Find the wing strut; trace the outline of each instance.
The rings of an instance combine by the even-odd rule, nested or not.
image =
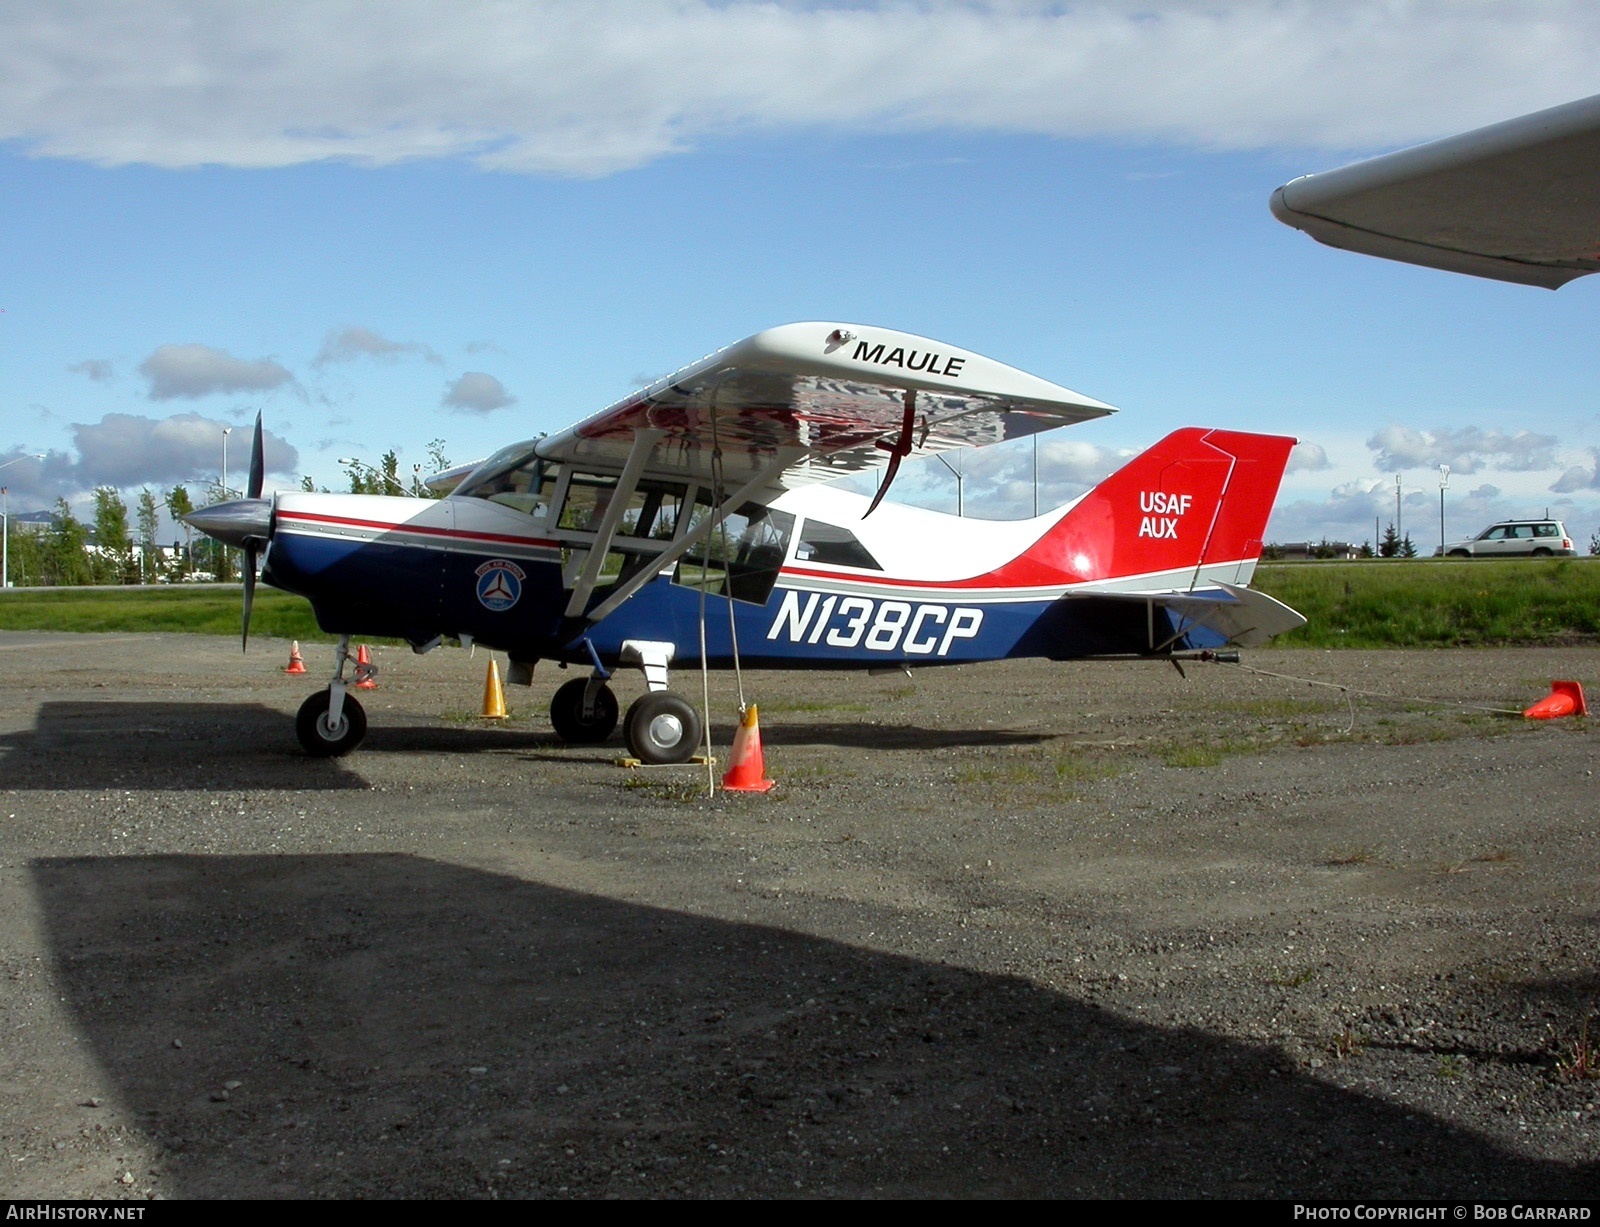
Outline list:
[[[913,450],[913,431],[915,416],[916,393],[913,388],[905,391],[903,419],[900,435],[895,444],[889,445],[880,440],[878,446],[890,451],[890,459],[882,482],[868,509],[862,516],[863,520],[872,514],[887,493],[897,473],[903,458]]]
[[[573,589],[565,614],[568,618],[580,616],[594,588],[615,534],[632,498],[646,463],[665,432],[658,429],[641,429],[635,433],[633,445],[596,532],[596,538],[589,551]]]
[[[709,516],[665,551],[653,557],[652,564],[643,568],[621,585],[603,602],[587,615],[589,622],[598,622],[613,612],[626,600],[674,564],[762,487],[774,481],[786,468],[800,463],[810,455],[813,449],[785,447],[777,450],[770,461],[730,496]]]

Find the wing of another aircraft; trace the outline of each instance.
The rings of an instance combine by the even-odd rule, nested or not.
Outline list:
[[[813,322],[790,324],[756,334],[660,380],[536,446],[540,457],[601,470],[622,470],[644,431],[656,442],[645,469],[709,481],[714,447],[722,452],[722,477],[731,487],[773,470],[774,460],[790,457],[771,482],[775,488],[789,488],[881,466],[893,455],[916,456],[998,442],[1110,414],[1111,406],[982,356],[918,336],[867,326]]]
[[[1273,192],[1271,207],[1278,219],[1331,246],[1444,270],[1554,289],[1600,268],[1600,95],[1327,172],[1297,178]]]

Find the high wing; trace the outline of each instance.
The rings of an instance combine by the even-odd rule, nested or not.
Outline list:
[[[711,481],[713,451],[721,453],[721,480],[730,488],[760,477],[767,494],[880,466],[897,453],[911,457],[1004,441],[1110,414],[1111,406],[977,354],[914,335],[858,325],[806,321],[777,327],[744,339],[646,387],[572,427],[539,442],[537,452],[542,458],[599,470],[621,471],[642,439],[652,444],[645,471],[668,471],[689,480]]]
[[[1439,269],[1554,289],[1600,268],[1600,95],[1341,168],[1296,179],[1274,191],[1270,205],[1277,218],[1328,245]]]

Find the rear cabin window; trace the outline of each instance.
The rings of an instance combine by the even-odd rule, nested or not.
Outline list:
[[[796,561],[882,571],[882,567],[852,532],[842,527],[809,518],[803,522],[795,555]]]
[[[725,518],[704,543],[696,544],[678,564],[672,580],[676,583],[747,602],[764,603],[775,585],[794,530],[795,516],[759,504],[747,503]],[[712,511],[708,495],[702,492],[696,499],[689,530],[693,531]]]

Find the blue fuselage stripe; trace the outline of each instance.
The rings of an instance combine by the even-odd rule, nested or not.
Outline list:
[[[309,598],[325,631],[426,641],[438,635],[465,636],[521,659],[587,660],[584,635],[609,666],[616,663],[625,640],[671,642],[678,665],[698,663],[702,598],[698,591],[658,577],[596,626],[570,625],[562,617],[567,599],[559,562],[520,558],[508,572],[504,555],[299,533],[275,535],[262,573],[266,583]],[[1159,643],[1172,633],[1170,614],[1157,608],[1154,628],[1143,602],[1097,598],[1037,598],[963,600],[959,589],[932,600],[910,598],[886,586],[870,596],[855,576],[848,592],[823,592],[813,576],[803,590],[778,584],[764,604],[733,601],[739,658],[750,665],[844,667],[946,664],[1012,657],[1064,658],[1147,652],[1152,628]],[[705,598],[707,657],[712,664],[727,663],[735,654],[725,598],[716,594]],[[1174,646],[1214,646],[1217,638],[1197,631]]]

